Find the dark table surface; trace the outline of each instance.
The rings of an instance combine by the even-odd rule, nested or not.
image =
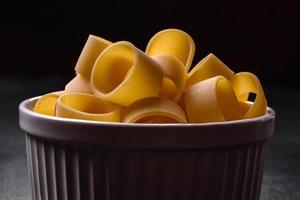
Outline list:
[[[20,129],[18,123],[18,105],[22,100],[48,92],[62,89],[64,84],[64,77],[55,76],[51,77],[42,77],[38,79],[35,78],[21,77],[0,77],[0,159],[0,200],[30,200],[30,187],[27,172],[26,156],[24,134]],[[261,198],[263,200],[300,200],[300,108],[299,104],[300,100],[300,89],[292,86],[287,87],[279,86],[269,85],[264,87],[270,104],[277,112],[276,126],[274,135],[268,151]]]

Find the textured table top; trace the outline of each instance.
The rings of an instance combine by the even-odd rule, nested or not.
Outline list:
[[[59,90],[63,88],[64,82],[63,78],[59,77],[32,79],[21,77],[0,77],[0,151],[0,200],[30,200],[30,186],[28,180],[24,134],[20,129],[18,123],[18,104],[24,99],[51,91]],[[269,86],[265,89],[269,100],[269,104],[276,110],[277,114],[275,133],[269,147],[265,169],[261,199],[264,200],[295,200],[300,199],[300,105],[299,107],[300,97],[299,88],[284,87],[278,86]]]

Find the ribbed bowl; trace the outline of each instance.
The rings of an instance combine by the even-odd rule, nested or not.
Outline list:
[[[33,98],[20,103],[20,126],[26,133],[26,141],[29,171],[31,182],[33,200],[164,200],[234,200],[258,200],[260,195],[267,144],[273,132],[275,112],[269,108],[268,113],[264,116],[252,119],[229,122],[201,124],[188,124],[184,125],[174,124],[163,125],[155,124],[150,125],[140,124],[104,123],[49,117],[41,115],[31,111],[37,98]]]

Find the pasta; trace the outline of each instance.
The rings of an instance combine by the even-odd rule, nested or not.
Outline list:
[[[235,73],[217,57],[211,53],[205,57],[190,70],[195,52],[195,45],[193,39],[186,33],[177,29],[166,29],[155,34],[150,40],[144,53],[130,42],[122,41],[113,43],[100,37],[90,35],[80,55],[75,68],[76,75],[65,87],[64,91],[50,93],[40,97],[34,107],[34,111],[38,113],[52,116],[85,120],[112,122],[135,123],[203,123],[239,120],[261,116],[267,112],[267,103],[261,83],[255,75],[249,72]],[[250,94],[255,94],[255,99],[252,103],[248,101]]]

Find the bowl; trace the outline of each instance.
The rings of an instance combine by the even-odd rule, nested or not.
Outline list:
[[[25,132],[29,174],[32,191],[33,200],[96,200],[100,199],[113,200],[155,200],[159,199],[186,200],[200,199],[205,200],[232,200],[258,200],[260,195],[267,147],[273,133],[275,113],[270,107],[264,116],[250,119],[222,122],[199,124],[135,124],[100,122],[54,117],[39,114],[32,111],[35,103],[39,97],[35,97],[22,102],[19,107],[19,114],[20,126]]]

